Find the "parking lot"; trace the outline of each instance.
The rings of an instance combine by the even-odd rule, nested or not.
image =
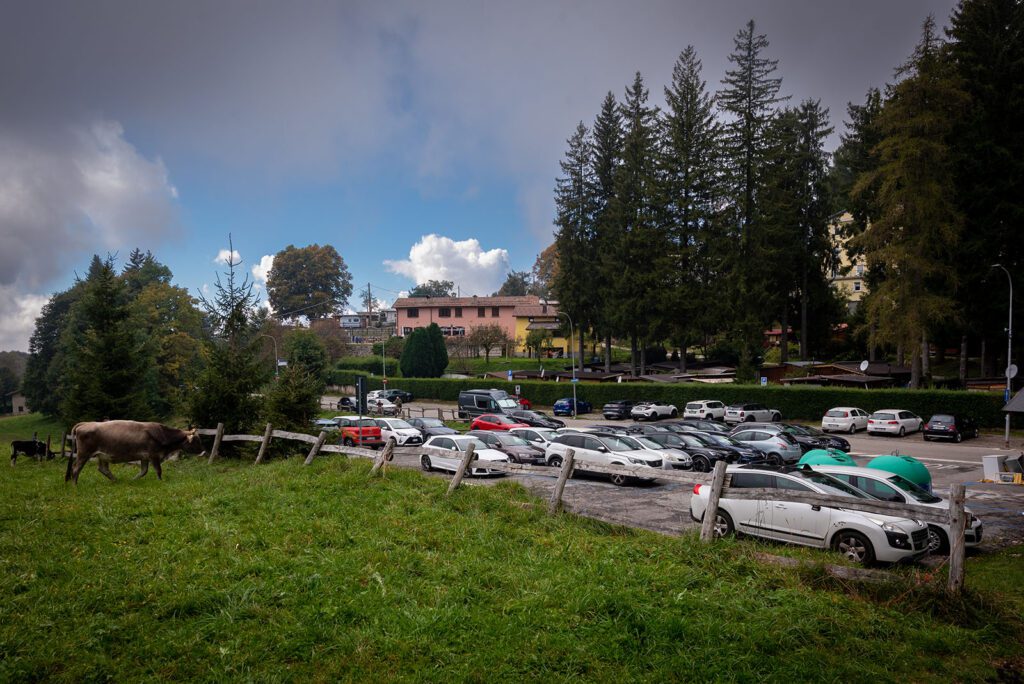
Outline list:
[[[934,492],[948,498],[950,485],[959,481],[967,485],[968,507],[985,522],[985,536],[981,548],[992,548],[1024,541],[1024,486],[982,483],[982,455],[999,453],[1021,453],[1020,444],[1012,443],[1017,448],[1008,452],[1002,449],[1002,439],[989,435],[960,443],[924,442],[920,435],[915,434],[902,438],[870,437],[863,433],[847,437],[851,443],[851,454],[861,466],[876,455],[896,452],[912,456],[925,464],[932,474]],[[689,515],[689,500],[693,490],[689,486],[661,481],[616,487],[602,477],[577,474],[567,485],[563,495],[565,509],[588,517],[674,535],[696,528]],[[554,478],[526,475],[510,476],[541,497],[547,497],[554,485]],[[595,413],[578,419],[565,419],[567,424],[581,426],[608,422]],[[454,403],[417,402],[413,404],[417,409],[431,408],[454,409]],[[398,455],[394,464],[402,467],[419,468],[415,457]],[[503,478],[477,479],[470,481],[479,484],[491,484]]]

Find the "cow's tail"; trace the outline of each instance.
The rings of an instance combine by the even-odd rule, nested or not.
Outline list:
[[[65,482],[67,482],[71,479],[73,466],[76,460],[77,452],[77,437],[76,432],[80,423],[75,425],[71,432],[71,439],[72,443],[67,465],[65,477]]]

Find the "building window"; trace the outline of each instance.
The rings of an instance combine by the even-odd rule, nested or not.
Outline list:
[[[853,288],[855,292],[860,292],[862,288],[861,285],[861,281],[854,281]]]
[[[499,317],[500,316],[499,307],[491,307],[491,316],[495,318]]]
[[[410,335],[413,329],[412,328],[407,326],[408,327],[403,327],[402,333],[404,337],[405,336]]]
[[[485,318],[486,316],[486,308],[484,307],[478,307],[477,314],[478,318]]]
[[[451,318],[451,307],[440,307],[438,313],[439,318]]]
[[[856,272],[858,277],[864,276],[864,272],[865,268],[863,264],[858,264],[856,267]]]
[[[418,318],[419,314],[418,308],[408,308],[407,311],[407,318]]]
[[[457,307],[453,310],[456,318],[461,318],[463,314],[463,310],[462,307]]]

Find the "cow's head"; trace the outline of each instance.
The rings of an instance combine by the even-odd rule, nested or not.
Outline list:
[[[202,449],[201,439],[197,428],[192,428],[185,431],[186,439],[183,448],[184,452],[195,454],[200,453]]]

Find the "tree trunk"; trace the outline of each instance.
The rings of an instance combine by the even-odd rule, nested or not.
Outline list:
[[[987,346],[985,337],[981,339],[980,355],[980,366],[979,370],[981,378],[987,377],[986,366],[986,348]]]
[[[584,360],[585,352],[585,341],[584,336],[581,329],[577,329],[576,332],[578,336],[578,344],[579,356],[576,362],[576,367],[580,370],[582,370],[582,364]]]
[[[873,324],[869,325],[868,346],[868,361],[874,363],[877,359],[877,349],[874,340],[875,329]]]
[[[906,359],[904,349],[904,345],[902,341],[897,344],[897,365],[900,367],[905,367],[905,363]]]
[[[808,271],[806,258],[804,264],[802,281],[801,302],[801,321],[800,344],[800,354],[801,360],[808,360],[809,356],[808,325]]]
[[[640,376],[645,375],[647,371],[646,368],[646,353],[647,343],[645,339],[641,344],[640,351]]]
[[[780,321],[780,363],[784,364],[788,362],[788,344],[789,340],[788,329],[788,305],[785,305],[782,310]]]
[[[967,351],[968,349],[967,336],[963,335],[961,339],[959,370],[959,378],[962,388],[966,389],[967,371]]]
[[[684,344],[680,346],[680,352],[679,369],[681,373],[685,373],[687,369],[687,363],[686,358],[687,350],[687,346]]]
[[[637,361],[638,353],[637,336],[635,332],[631,334],[631,346],[630,365],[631,375],[635,377],[637,374]]]
[[[605,336],[605,358],[604,360],[605,372],[611,372],[611,357],[612,353],[611,334],[609,331]]]
[[[914,351],[912,346],[911,357],[912,355],[910,386],[911,389],[916,389],[920,388],[921,378],[921,358],[920,354]]]
[[[931,376],[930,365],[930,346],[926,331],[922,331],[921,354],[922,377],[927,380]]]

